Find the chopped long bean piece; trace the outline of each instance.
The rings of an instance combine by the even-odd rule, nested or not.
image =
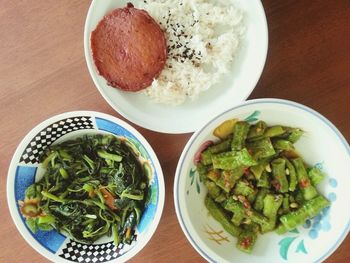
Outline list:
[[[264,134],[265,137],[273,137],[280,136],[284,134],[285,134],[286,130],[285,128],[279,125],[275,125],[277,126],[274,126],[267,128],[266,132]]]
[[[289,142],[291,141],[280,139],[273,141],[273,146],[275,150],[281,150],[288,151],[293,150],[295,149],[293,143]]]
[[[244,218],[250,219],[251,221],[256,223],[260,225],[261,226],[268,223],[268,218],[259,213],[250,207],[247,207],[239,201],[236,201],[231,198],[224,203],[224,208],[229,211],[240,216],[240,219],[244,214]]]
[[[292,143],[293,143],[297,142],[304,133],[305,132],[300,129],[296,128],[291,128],[287,137],[287,140],[291,142]]]
[[[246,148],[241,149],[243,150],[238,151],[234,151],[222,153],[215,155],[212,159],[213,163],[213,167],[216,169],[232,170],[236,169],[240,167],[248,167],[254,165],[258,164],[257,163],[254,159],[249,153]]]
[[[305,200],[310,200],[316,196],[317,196],[317,192],[315,188],[311,183],[304,166],[303,160],[300,158],[291,159],[297,173],[298,183],[302,193]]]
[[[258,160],[261,159],[265,158],[270,157],[276,154],[276,153],[275,149],[274,149],[270,139],[268,138],[263,138],[263,139],[252,142],[247,145],[248,149],[252,152],[253,157]]]
[[[262,161],[257,164],[258,165],[252,166],[251,165],[250,170],[254,175],[257,180],[259,180],[260,179],[262,174],[265,169],[267,164],[269,163],[267,162]]]
[[[322,211],[322,210],[330,205],[330,203],[327,199],[322,196],[318,196],[313,199],[306,201],[304,205],[296,211],[288,213],[288,214],[281,216],[280,221],[283,225],[287,231],[294,229],[297,226],[304,223],[306,220],[315,216]]]
[[[247,230],[244,230],[239,236],[238,238],[236,247],[240,250],[247,253],[251,253],[255,244],[257,239],[257,235],[255,232]]]
[[[272,167],[272,171],[275,182],[274,187],[275,185],[276,191],[283,193],[285,193],[287,192],[289,187],[288,182],[285,171],[285,160],[281,158],[280,158],[273,160],[271,163]]]
[[[289,191],[294,192],[296,188],[297,184],[297,175],[294,167],[292,163],[286,158],[283,159],[286,161],[286,171],[289,171],[285,173],[288,174],[289,180]]]
[[[241,168],[236,168],[238,169],[230,170],[226,170],[222,171],[220,176],[218,180],[217,179],[216,184],[220,187],[226,192],[228,193],[234,186],[238,180],[242,177],[243,173],[243,169]]]
[[[264,206],[264,199],[268,193],[270,191],[266,188],[261,188],[258,193],[254,204],[254,209],[258,211],[262,211]]]
[[[263,136],[264,133],[267,127],[266,123],[263,121],[259,121],[254,125],[252,125],[248,133],[248,134],[247,138],[249,139]]]
[[[290,209],[289,196],[287,193],[283,198],[282,207],[282,213],[285,214],[290,212]]]
[[[245,211],[243,205],[243,204],[238,201],[236,201],[231,198],[231,199],[226,200],[224,204],[224,208],[229,211],[233,213],[233,215],[231,219],[231,221],[234,225],[239,226],[244,218],[246,217]]]
[[[244,180],[240,180],[236,185],[233,191],[235,195],[242,195],[247,197],[254,194],[255,190],[249,183],[248,181]]]
[[[241,232],[241,229],[233,224],[232,224],[223,210],[215,201],[208,196],[206,196],[205,201],[205,205],[209,212],[223,227],[227,232],[236,237],[238,237]]]
[[[231,144],[231,146],[232,150],[237,151],[242,150],[245,146],[245,141],[247,137],[249,130],[249,124],[246,122],[237,122],[234,127],[233,134],[233,138]]]
[[[220,180],[221,175],[221,171],[217,169],[210,169],[207,174],[206,177],[211,180],[215,182],[218,182],[219,178]]]
[[[283,196],[279,195],[267,194],[265,198],[264,199],[264,204],[263,213],[269,220],[268,224],[262,226],[262,232],[265,232],[272,231],[275,227],[277,219],[277,212],[280,207],[282,204],[283,200]]]
[[[220,188],[213,182],[208,180],[208,181],[205,182],[205,184],[208,190],[208,195],[209,193],[210,197],[214,199],[220,196],[221,192]]]
[[[263,171],[262,175],[258,181],[257,184],[258,187],[265,188],[270,188],[270,177],[268,172],[264,171]]]
[[[308,171],[308,175],[310,179],[313,186],[315,186],[322,182],[323,181],[325,176],[323,172],[318,168],[317,167],[313,167]]]
[[[212,163],[212,159],[215,154],[219,153],[224,152],[230,149],[231,145],[231,140],[229,139],[224,141],[223,141],[208,147],[208,148],[201,153],[201,163],[205,165],[208,165]]]

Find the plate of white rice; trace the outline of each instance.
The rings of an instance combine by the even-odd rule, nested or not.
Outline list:
[[[89,9],[85,25],[84,40],[85,55],[89,71],[97,88],[105,99],[114,109],[131,122],[148,129],[165,133],[183,133],[194,132],[213,116],[244,101],[251,93],[259,79],[265,64],[268,46],[268,32],[265,14],[260,0],[181,0],[177,1],[167,0],[155,0],[131,1],[135,8],[144,9],[156,20],[164,32],[167,41],[168,55],[166,64],[160,75],[154,80],[150,86],[140,92],[125,92],[107,85],[107,81],[99,75],[92,58],[90,42],[90,35],[101,19],[115,8],[125,7],[129,1],[103,0],[93,0]]]

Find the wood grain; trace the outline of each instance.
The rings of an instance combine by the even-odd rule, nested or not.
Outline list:
[[[28,245],[20,235],[10,217],[6,200],[6,179],[9,163],[17,145],[27,132],[37,124],[52,115],[71,110],[96,110],[123,118],[110,108],[97,91],[88,73],[83,54],[83,29],[85,19],[90,2],[78,0],[39,0],[35,1],[23,0],[1,0],[0,19],[0,118],[1,122],[0,133],[0,211],[1,217],[0,262],[49,262]],[[286,0],[282,1],[264,0],[263,4],[266,12],[269,28],[269,52],[267,61],[262,77],[250,98],[273,97],[293,100],[314,108],[333,122],[349,141],[350,135],[349,103],[350,99],[350,2],[346,0],[327,1],[323,0],[306,1]],[[192,247],[182,232],[176,218],[172,192],[174,175],[178,159],[185,144],[191,134],[177,135],[160,134],[133,125],[145,136],[156,152],[163,168],[167,192],[163,215],[159,227],[148,245],[129,262],[141,263],[148,262],[205,262]],[[347,237],[338,250],[325,261],[329,263],[341,263],[350,262],[350,237]]]

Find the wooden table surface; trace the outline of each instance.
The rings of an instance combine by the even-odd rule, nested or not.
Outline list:
[[[0,262],[49,262],[25,242],[15,227],[8,210],[6,198],[6,178],[10,159],[21,139],[38,123],[53,115],[67,111],[84,109],[104,112],[122,118],[104,100],[95,87],[89,75],[83,54],[83,27],[90,1],[74,0],[16,0],[1,0],[0,19],[0,165],[1,172],[0,194]],[[293,100],[314,108],[336,125],[346,138],[350,141],[350,120],[349,116],[350,90],[350,0],[316,0],[310,1],[282,0],[263,0],[269,27],[269,51],[266,65],[261,78],[256,88],[249,98],[273,97]],[[174,208],[172,190],[175,171],[178,159],[184,146],[192,134],[174,135],[156,133],[133,125],[143,134],[153,147],[159,158],[164,172],[166,191],[166,199],[163,214],[158,228],[148,245],[129,262],[200,262],[204,261],[186,239],[177,221]],[[326,261],[330,263],[350,262],[350,236]]]

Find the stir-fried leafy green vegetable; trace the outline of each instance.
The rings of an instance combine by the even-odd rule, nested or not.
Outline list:
[[[148,179],[135,153],[123,140],[112,135],[89,135],[48,147],[43,155],[41,164],[46,170],[41,180],[28,187],[25,193],[25,200],[20,203],[22,213],[26,218],[26,223],[32,231],[56,229],[68,233],[73,239],[86,243],[91,243],[105,235],[113,235],[114,243],[130,243],[133,235],[135,226],[139,223],[148,193]]]
[[[226,231],[237,238],[237,248],[250,254],[257,239],[258,233],[264,233],[275,230],[278,234],[282,234],[305,222],[306,219],[316,216],[321,210],[330,205],[329,201],[317,192],[316,186],[324,179],[324,174],[316,167],[308,168],[301,157],[295,152],[294,143],[302,136],[303,131],[297,128],[285,127],[280,125],[268,127],[266,123],[261,120],[251,126],[248,122],[235,120],[226,120],[214,130],[213,134],[221,139],[216,143],[210,146],[201,153],[200,161],[197,165],[197,170],[208,191],[205,201],[205,205],[214,219],[218,220]]]

